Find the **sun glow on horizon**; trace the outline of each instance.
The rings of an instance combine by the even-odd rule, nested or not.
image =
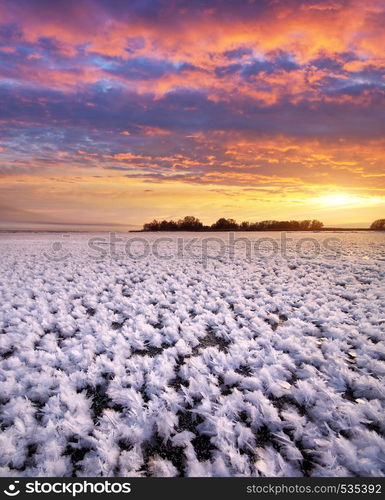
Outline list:
[[[347,207],[370,206],[381,203],[382,199],[377,196],[360,196],[354,195],[347,193],[336,192],[318,197],[314,201],[318,204],[322,206],[329,207]]]

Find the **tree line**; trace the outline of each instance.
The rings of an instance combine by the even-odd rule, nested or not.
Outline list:
[[[187,216],[178,220],[164,220],[160,221],[155,219],[151,222],[144,224],[143,231],[239,231],[281,231],[288,230],[295,231],[318,230],[323,229],[323,223],[317,220],[306,220],[298,221],[294,220],[286,221],[267,220],[259,222],[244,221],[239,224],[235,219],[229,218],[221,218],[211,225],[205,225],[197,218],[193,216]]]
[[[385,230],[385,219],[378,219],[371,224],[370,229],[375,230]]]

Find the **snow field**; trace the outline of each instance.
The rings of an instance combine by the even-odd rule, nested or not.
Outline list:
[[[68,246],[72,256],[58,263],[43,256],[58,234],[1,234],[0,399],[0,475],[17,476],[383,476],[385,471],[385,400],[384,235],[377,233],[347,233],[335,235],[342,239],[341,255],[337,259],[273,256],[246,261],[239,248],[233,260],[227,255],[204,263],[200,257],[164,260],[151,256],[137,260],[130,259],[90,258],[85,249],[87,234],[72,234]]]

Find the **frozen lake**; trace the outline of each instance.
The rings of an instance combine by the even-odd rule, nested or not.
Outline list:
[[[0,233],[0,299],[0,475],[26,476],[383,476],[385,472],[385,342],[385,234],[373,232],[271,233],[131,233],[4,233]]]

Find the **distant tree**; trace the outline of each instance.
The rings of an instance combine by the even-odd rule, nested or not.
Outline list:
[[[290,225],[290,229],[293,230],[299,230],[300,226],[300,222],[295,220],[291,220],[289,223]]]
[[[311,220],[297,221],[296,220],[284,221],[267,220],[259,222],[253,223],[243,222],[240,227],[248,227],[248,230],[257,231],[283,231],[287,230],[291,231],[306,230],[318,230],[323,227],[323,223],[317,220],[309,221]]]
[[[310,227],[311,230],[319,230],[323,228],[323,223],[320,221],[316,220],[312,220]]]
[[[156,231],[160,230],[160,222],[157,220],[155,218],[152,222],[144,224],[144,228],[143,226],[144,231]]]
[[[306,230],[310,229],[311,221],[312,220],[304,220],[300,222],[300,230]]]
[[[159,226],[159,230],[164,231],[168,231],[177,230],[178,228],[178,224],[174,221],[170,220],[172,221],[163,220],[160,224]]]
[[[177,224],[179,230],[193,231],[197,231],[202,230],[203,226],[203,223],[197,218],[193,216],[185,216],[184,218],[179,220]]]
[[[370,227],[371,230],[385,230],[385,219],[378,219],[373,222]]]
[[[249,231],[250,229],[251,223],[247,221],[243,221],[239,226],[239,229],[243,231]]]
[[[226,231],[231,230],[235,230],[239,229],[237,222],[233,219],[232,218],[228,219],[224,218],[219,218],[213,225],[212,223],[211,229],[216,230],[221,230]]]

